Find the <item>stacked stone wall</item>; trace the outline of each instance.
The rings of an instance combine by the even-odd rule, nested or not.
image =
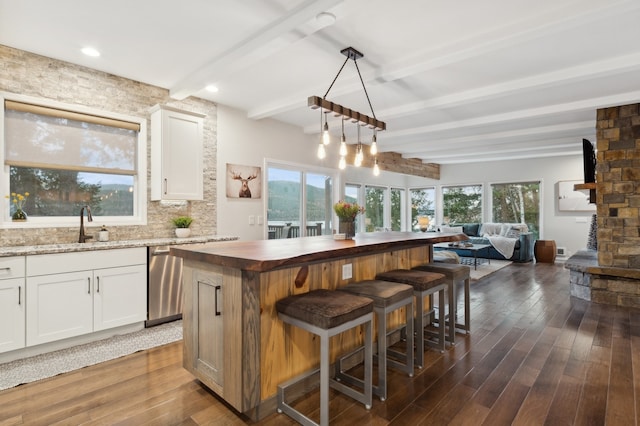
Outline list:
[[[598,227],[597,235],[598,245],[598,262],[601,267],[610,267],[640,269],[640,104],[627,105],[601,109],[597,110],[597,176],[596,180]]]
[[[0,91],[35,97],[143,118],[147,119],[147,224],[143,226],[109,226],[111,240],[174,237],[174,229],[170,218],[180,215],[190,215],[196,219],[191,227],[194,236],[217,234],[216,198],[217,130],[217,106],[212,102],[192,97],[179,101],[170,98],[168,90],[95,70],[0,45]],[[206,114],[204,122],[204,150],[203,165],[204,201],[170,202],[150,201],[150,108],[156,104],[169,105],[176,108]],[[29,245],[76,242],[78,237],[79,219],[77,227],[35,228],[28,224],[21,228],[1,229],[0,234],[3,246]],[[94,232],[102,224],[99,218],[95,218],[90,232]]]

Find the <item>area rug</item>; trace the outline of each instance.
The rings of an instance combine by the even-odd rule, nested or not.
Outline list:
[[[491,264],[484,262],[477,266],[477,270],[474,270],[474,266],[470,266],[471,272],[471,282],[476,281],[489,275],[511,264],[511,261],[491,259]]]
[[[134,353],[143,350],[174,342],[182,339],[182,321],[179,320],[130,333],[116,336],[110,338],[9,362],[0,365],[0,390],[7,389],[18,385],[43,379]]]

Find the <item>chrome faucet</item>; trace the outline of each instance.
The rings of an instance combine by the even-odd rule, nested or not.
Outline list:
[[[84,211],[86,207],[87,213],[87,220],[88,222],[92,222],[92,217],[90,207],[87,205],[81,208],[80,213],[80,225],[79,238],[78,242],[80,243],[84,243],[89,239],[93,238],[92,236],[86,235],[85,236],[84,221],[83,222],[84,215]]]

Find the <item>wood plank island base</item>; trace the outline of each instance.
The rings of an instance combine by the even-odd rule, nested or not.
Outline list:
[[[374,278],[379,273],[394,269],[408,269],[429,262],[433,254],[433,243],[466,240],[465,234],[390,232],[358,234],[354,240],[334,240],[330,235],[279,240],[235,241],[171,247],[171,254],[184,258],[183,289],[184,367],[229,404],[255,421],[275,412],[277,385],[319,365],[319,341],[312,334],[284,324],[278,317],[275,307],[276,301],[288,296],[322,288],[332,290],[348,284]],[[332,360],[339,354],[357,348],[362,342],[362,328],[357,328],[334,338],[331,343]],[[389,317],[389,327],[401,323],[405,314],[403,307]],[[352,278],[342,280],[343,266],[351,264]]]

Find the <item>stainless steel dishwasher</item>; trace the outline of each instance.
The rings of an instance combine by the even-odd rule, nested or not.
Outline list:
[[[148,248],[148,319],[145,323],[146,328],[152,326],[182,318],[182,258],[171,256],[170,251],[168,246],[153,246]]]

